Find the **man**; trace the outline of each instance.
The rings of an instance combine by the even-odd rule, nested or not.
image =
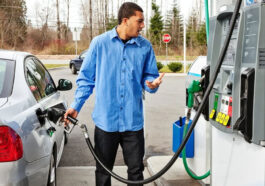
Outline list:
[[[96,124],[94,137],[96,154],[107,167],[112,170],[119,144],[121,145],[125,163],[128,167],[128,180],[142,180],[144,167],[143,162],[144,150],[143,121],[142,88],[151,93],[155,93],[162,81],[163,74],[159,76],[156,64],[155,56],[150,42],[138,35],[144,27],[143,9],[134,3],[126,2],[120,8],[118,15],[119,25],[110,31],[96,37],[92,41],[81,68],[76,82],[78,87],[75,93],[75,99],[71,106],[67,111],[65,116],[69,115],[76,117],[85,101],[92,93],[94,86],[96,90],[96,96],[95,107],[92,116],[95,126]],[[111,181],[110,176],[97,162],[96,167],[96,186],[111,186]]]

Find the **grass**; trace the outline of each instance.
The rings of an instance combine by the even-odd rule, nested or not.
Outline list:
[[[172,73],[172,72],[168,67],[167,65],[164,65],[162,69],[159,70],[159,72],[164,73],[162,72],[168,73]]]
[[[44,64],[44,66],[48,69],[56,68],[61,67],[66,67],[69,65],[67,64]]]
[[[183,59],[183,56],[167,56],[167,60],[180,61],[184,60]],[[188,61],[192,61],[196,59],[198,56],[186,56],[186,60]],[[156,56],[157,61],[166,60],[166,56],[164,55],[160,56]]]

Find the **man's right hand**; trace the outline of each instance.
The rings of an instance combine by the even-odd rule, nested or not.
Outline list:
[[[71,121],[67,120],[67,117],[68,115],[74,118],[77,118],[78,114],[78,113],[75,109],[71,108],[70,108],[65,112],[64,117],[65,125],[69,125],[67,124]]]

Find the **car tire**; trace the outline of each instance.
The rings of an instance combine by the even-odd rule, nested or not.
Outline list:
[[[51,156],[49,170],[48,181],[47,186],[56,186],[56,162],[54,154],[52,152]]]
[[[71,68],[72,74],[77,74],[77,71],[75,65],[72,65]]]

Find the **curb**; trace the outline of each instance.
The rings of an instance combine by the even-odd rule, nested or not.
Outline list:
[[[67,68],[67,66],[63,67],[57,67],[51,68],[47,68],[48,71],[52,70],[56,70],[63,69]]]

